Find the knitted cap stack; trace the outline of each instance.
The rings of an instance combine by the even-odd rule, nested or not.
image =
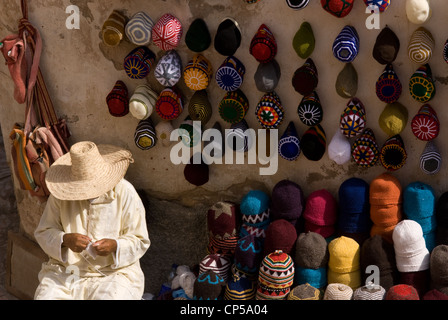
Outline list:
[[[421,297],[427,292],[430,273],[429,271],[430,253],[426,247],[421,226],[416,221],[405,219],[397,224],[393,232],[393,240],[396,258],[397,268],[400,273],[400,281],[399,283],[411,285],[416,289]]]
[[[378,266],[379,272],[379,284],[387,291],[389,288],[398,283],[399,279],[399,273],[396,264],[395,253],[393,244],[387,241],[381,235],[375,235],[364,241],[361,247],[360,260],[361,270],[365,270],[370,265]],[[362,272],[361,275],[362,283],[366,283],[369,273]]]
[[[297,234],[296,229],[294,225],[288,221],[284,219],[277,219],[270,223],[266,230],[266,236],[264,242],[264,251],[263,256],[267,255],[278,250],[280,250],[290,255],[294,251],[294,247],[296,243],[297,238]]]
[[[294,182],[285,179],[280,181],[276,184],[272,190],[270,212],[272,220],[284,219],[296,225],[299,219],[302,214],[305,203],[304,195],[302,190],[300,186]]]
[[[325,238],[332,236],[335,232],[338,208],[336,200],[332,194],[327,189],[321,189],[312,192],[307,198],[305,208],[303,215],[305,222],[305,231],[310,231],[319,233]]]
[[[342,235],[355,239],[361,246],[363,241],[369,237],[372,223],[370,219],[369,192],[369,184],[362,179],[353,177],[346,180],[340,185],[338,193],[339,203],[338,229],[341,235]]]
[[[360,254],[360,246],[354,239],[342,236],[331,241],[328,245],[329,256],[328,267],[328,284],[335,283],[347,285],[354,290],[361,286]]]
[[[369,190],[370,208],[370,217],[373,223],[370,233],[371,236],[378,234],[385,238],[388,242],[392,243],[392,234],[395,227],[402,219],[402,188],[400,183],[397,178],[387,173],[381,174],[371,181]]]
[[[294,287],[290,292],[287,297],[287,300],[320,300],[322,295],[321,290],[318,289],[314,287],[307,283],[303,284],[301,284]]]
[[[448,245],[437,245],[433,250],[430,255],[430,280],[431,278],[430,288],[437,290],[443,294],[448,296],[448,269],[446,268],[446,264],[448,260]]]
[[[243,237],[249,234],[251,234],[259,238],[264,239],[266,235],[266,230],[271,221],[270,212],[269,208],[270,202],[269,196],[264,192],[260,190],[251,190],[243,197],[240,203],[240,211],[242,215],[242,222],[240,230],[240,237]]]
[[[362,286],[364,287],[360,287],[354,291],[353,296],[353,300],[383,300],[385,299],[386,291],[382,286],[377,286],[379,287],[373,286],[372,287],[366,286]]]
[[[302,284],[308,284],[320,290],[324,290],[327,285],[327,268],[329,257],[328,247],[327,242],[323,236],[314,232],[305,232],[299,234],[296,243],[294,259],[295,271],[295,284],[301,285]]]
[[[349,286],[345,284],[339,283],[330,283],[326,288],[324,293],[323,300],[352,300],[353,296],[353,289]]]
[[[403,211],[407,219],[413,220],[419,223],[423,232],[423,236],[425,240],[426,248],[431,252],[436,245],[436,227],[437,227],[435,211],[435,193],[433,189],[430,185],[417,181],[409,184],[403,191]]]
[[[263,242],[261,238],[254,236],[252,233],[247,235],[239,238],[235,251],[233,259],[233,273],[238,275],[240,277],[244,277],[254,281],[257,279],[259,267],[262,260],[264,256],[263,253]]]

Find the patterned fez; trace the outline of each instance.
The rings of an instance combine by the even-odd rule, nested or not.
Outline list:
[[[139,46],[134,49],[125,57],[124,62],[124,68],[127,75],[132,79],[142,79],[148,76],[154,64],[155,60],[155,55],[148,47],[144,46]]]
[[[183,31],[182,25],[179,19],[171,14],[167,13],[162,16],[156,23],[153,27],[152,32],[152,41],[156,46],[165,51],[175,49],[179,45]]]

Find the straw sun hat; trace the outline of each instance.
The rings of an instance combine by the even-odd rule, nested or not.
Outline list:
[[[112,189],[124,176],[128,168],[129,164],[133,162],[132,155],[130,151],[111,145],[98,145],[89,141],[83,141],[72,145],[69,152],[57,159],[49,169],[46,175],[46,183],[53,196],[62,200],[84,200],[98,197]]]

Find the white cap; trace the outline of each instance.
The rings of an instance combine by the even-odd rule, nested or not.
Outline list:
[[[410,22],[414,24],[422,24],[424,23],[430,18],[431,14],[431,10],[429,6],[428,0],[406,0],[406,11],[407,17]]]
[[[344,136],[340,130],[337,130],[328,146],[328,154],[329,158],[338,164],[341,165],[351,160],[351,146],[349,140]]]

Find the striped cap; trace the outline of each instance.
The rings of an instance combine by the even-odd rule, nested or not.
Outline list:
[[[233,274],[228,281],[224,293],[224,300],[254,300],[256,296],[256,282],[253,281],[245,277],[240,276],[236,274]]]
[[[332,49],[334,54],[335,58],[342,62],[351,62],[355,59],[358,54],[359,50],[359,37],[356,29],[352,26],[347,25],[343,28],[334,41]]]
[[[125,57],[124,62],[124,68],[127,75],[132,79],[142,79],[149,75],[150,72],[153,67],[155,60],[155,55],[148,47],[144,46],[139,46],[134,49]]]
[[[411,36],[410,41],[408,47],[408,54],[411,61],[418,64],[424,64],[428,63],[432,56],[432,53],[435,45],[435,41],[431,33],[427,29],[423,27],[419,27],[419,28],[415,30]]]
[[[190,117],[193,121],[201,121],[201,124],[204,125],[210,120],[212,113],[212,108],[210,103],[208,99],[208,95],[206,90],[200,90],[195,92],[191,98],[188,106],[188,110]]]
[[[310,127],[303,135],[301,141],[301,145],[302,151],[305,156],[308,160],[316,161],[320,160],[323,156],[326,150],[326,135],[324,130],[320,124]]]
[[[148,85],[144,84],[142,85],[138,85],[130,99],[129,104],[129,110],[134,117],[140,120],[146,119],[151,115],[153,111],[158,98],[157,93],[152,90]]]
[[[426,103],[430,101],[434,97],[436,92],[436,88],[434,82],[432,78],[432,72],[429,64],[425,64],[417,69],[411,77],[409,83],[409,88],[411,96],[417,101],[421,103]]]
[[[103,43],[108,46],[112,46],[113,47],[118,45],[122,40],[124,36],[125,32],[126,17],[117,10],[113,10],[113,11],[108,18],[104,23],[102,27],[102,35]]]
[[[310,0],[286,0],[287,6],[295,10],[299,10],[305,8],[308,4]]]
[[[147,119],[141,120],[138,124],[134,134],[134,139],[136,146],[142,150],[148,150],[152,148],[156,145],[157,141],[157,137],[152,120],[148,117]]]
[[[257,61],[261,63],[266,63],[271,61],[276,56],[277,52],[277,44],[274,36],[270,29],[264,24],[261,24],[257,32],[252,39],[250,45],[249,50],[251,55],[254,56]]]
[[[305,125],[309,126],[313,126],[322,122],[323,116],[323,110],[320,101],[319,97],[316,91],[313,91],[311,94],[303,97],[297,109],[297,111],[299,118]]]
[[[153,27],[151,36],[154,44],[161,49],[167,51],[175,48],[179,45],[183,31],[182,25],[179,19],[171,14],[167,13],[162,16],[156,23]]]
[[[128,90],[124,82],[118,79],[110,93],[107,95],[106,100],[108,107],[109,112],[112,116],[119,117],[126,115],[129,111],[129,103]]]
[[[206,89],[209,85],[213,70],[211,64],[204,56],[200,54],[196,54],[187,64],[184,69],[183,73],[185,84],[192,90],[196,91]]]
[[[131,42],[136,45],[146,45],[150,43],[151,39],[151,33],[154,23],[150,17],[144,12],[140,11],[135,14],[129,21],[126,25],[125,30],[126,35]]]
[[[237,236],[232,236],[224,239],[220,239],[215,237],[210,237],[209,240],[207,247],[207,253],[210,254],[219,254],[224,255],[230,258],[234,257],[235,248],[236,248],[239,237]]]
[[[204,257],[200,262],[199,267],[199,272],[200,274],[210,270],[222,277],[225,282],[227,282],[231,264],[230,258],[223,255],[217,254],[209,254]]]
[[[420,167],[423,172],[430,175],[438,173],[440,171],[441,165],[442,160],[441,155],[436,144],[432,140],[427,142],[423,152],[420,157]]]
[[[172,120],[177,118],[182,113],[183,109],[183,103],[180,95],[178,91],[173,87],[171,88],[164,88],[159,95],[155,106],[157,114],[163,119],[168,120]]]
[[[253,275],[258,274],[260,263],[263,257],[263,241],[258,237],[252,234],[251,234],[240,237],[240,238],[235,249],[234,260],[234,264],[237,269],[242,272],[246,274],[251,274]]]
[[[339,283],[329,283],[325,290],[324,297],[323,295],[323,300],[352,300],[353,294],[353,289],[349,286],[345,284]]]

